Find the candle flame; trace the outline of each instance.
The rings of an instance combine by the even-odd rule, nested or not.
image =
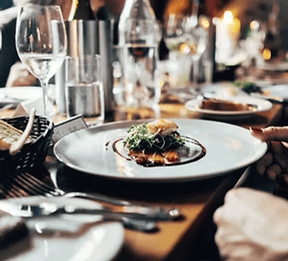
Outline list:
[[[224,14],[224,19],[223,19],[225,23],[230,24],[232,24],[233,20],[233,15],[231,11],[225,11]]]
[[[258,30],[260,25],[258,21],[254,20],[252,22],[251,20],[250,27],[252,30]]]
[[[263,52],[263,58],[266,60],[270,60],[271,58],[271,51],[268,49],[264,49]]]

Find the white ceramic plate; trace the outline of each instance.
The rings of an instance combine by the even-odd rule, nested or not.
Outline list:
[[[278,85],[263,87],[263,90],[269,92],[268,99],[270,96],[274,97],[278,97],[284,100],[288,100],[288,85],[286,84],[284,85]],[[263,94],[262,97],[265,97]]]
[[[52,261],[70,261],[74,260],[81,261],[110,261],[117,255],[124,241],[124,229],[121,223],[116,222],[106,223],[93,223],[102,218],[98,216],[86,215],[61,215],[61,216],[33,219],[29,220],[27,224],[29,228],[35,227],[39,230],[46,228],[52,229],[55,234],[38,234],[32,231],[32,237],[30,247],[28,247],[24,244],[16,245],[13,250],[13,253],[8,253],[9,258],[6,260],[21,261]],[[30,197],[30,198],[11,199],[13,203],[22,202],[33,204],[41,202],[52,202],[60,205],[71,204],[74,206],[79,206],[89,208],[101,208],[99,204],[85,199],[51,198]],[[0,209],[7,208],[7,202],[9,205],[9,200],[2,200],[0,203]],[[5,208],[3,204],[6,204]]]
[[[234,125],[213,121],[186,119],[172,119],[179,127],[179,131],[181,135],[195,138],[198,141],[206,148],[206,155],[199,160],[185,164],[173,166],[143,167],[135,162],[126,160],[113,151],[113,142],[122,137],[127,136],[127,129],[133,124],[140,124],[142,121],[126,121],[107,124],[93,128],[78,131],[67,136],[58,141],[53,149],[58,159],[73,169],[92,174],[113,178],[138,181],[167,182],[203,179],[219,175],[247,166],[262,157],[266,151],[267,147],[266,143],[261,142],[253,137],[248,130]]]
[[[263,86],[261,89],[266,92],[265,94],[257,93],[250,93],[251,97],[255,97],[265,99],[274,102],[280,102],[288,101],[288,85],[286,84],[282,84],[284,85],[277,85],[267,86]]]
[[[232,118],[245,118],[260,112],[266,111],[272,108],[272,104],[270,101],[258,98],[251,97],[247,96],[234,96],[228,97],[230,96],[221,97],[213,96],[213,97],[226,100],[234,102],[250,104],[255,106],[255,110],[239,111],[222,111],[212,110],[202,109],[200,106],[202,102],[202,101],[198,99],[194,99],[187,102],[185,105],[186,108],[191,111],[200,113],[211,118],[219,119]]]
[[[12,104],[16,105],[24,101],[29,100],[38,99],[36,98],[42,97],[42,91],[41,87],[15,87],[11,88],[0,88],[0,106],[4,106],[8,104]]]

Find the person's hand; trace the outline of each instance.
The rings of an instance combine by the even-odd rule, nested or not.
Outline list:
[[[11,66],[8,78],[6,83],[6,87],[23,86],[32,86],[36,84],[37,80],[27,69],[24,64],[23,64],[20,62],[16,62],[15,64]]]
[[[288,127],[269,127],[262,129],[254,128],[250,128],[250,131],[253,136],[263,141],[268,142],[268,150],[266,154],[256,163],[256,168],[257,172],[261,175],[265,175],[269,178],[274,180],[275,179],[281,180],[288,184]]]
[[[214,239],[222,260],[229,261],[249,261],[288,260],[288,231],[287,227],[288,213],[288,201],[279,197],[274,196],[270,193],[254,189],[241,187],[243,188],[233,188],[226,193],[223,205],[218,208],[214,213],[213,220],[217,228]]]

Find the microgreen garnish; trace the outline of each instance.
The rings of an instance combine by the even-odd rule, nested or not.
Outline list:
[[[153,134],[149,131],[147,127],[147,123],[143,123],[142,125],[133,125],[129,128],[127,132],[129,133],[128,137],[123,141],[127,149],[132,150],[138,150],[142,151],[143,150],[147,152],[150,151],[164,151],[169,148],[173,148],[181,146],[185,143],[185,139],[181,137],[178,132],[173,132],[168,135],[163,136],[163,135],[159,133]]]

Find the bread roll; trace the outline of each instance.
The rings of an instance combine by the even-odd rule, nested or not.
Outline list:
[[[0,150],[7,150],[11,147],[11,143],[12,144],[18,140],[23,133],[22,131],[16,128],[10,124],[2,120],[0,120]],[[32,139],[30,136],[26,142],[27,143],[32,141]]]

